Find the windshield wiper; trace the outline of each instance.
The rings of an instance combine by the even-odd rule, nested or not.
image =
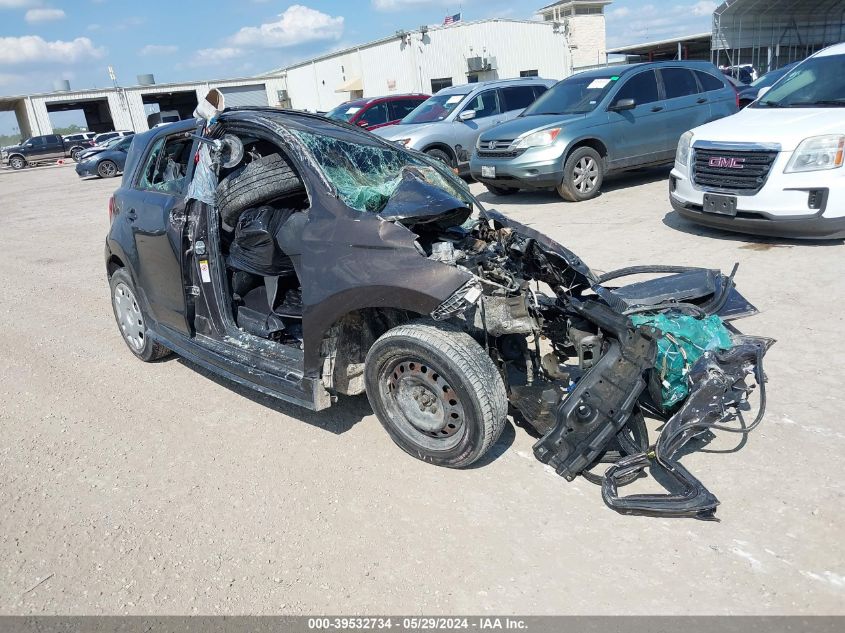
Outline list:
[[[780,103],[772,101],[761,101],[760,100],[759,105],[772,108],[776,108],[785,107],[780,104]]]
[[[832,100],[821,100],[807,103],[795,104],[796,106],[803,107],[828,106],[837,107],[841,107],[845,106],[845,99],[834,99]]]

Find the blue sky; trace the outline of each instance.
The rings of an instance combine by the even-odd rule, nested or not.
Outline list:
[[[68,79],[74,89],[110,85],[106,66],[114,66],[120,84],[133,85],[137,74],[153,72],[158,82],[228,77],[257,74],[308,57],[422,25],[441,23],[445,15],[461,11],[465,20],[494,17],[530,18],[535,9],[549,2],[516,2],[512,0],[300,0],[298,4],[276,0],[250,0],[191,2],[169,0],[0,0],[0,94],[18,94],[51,90],[55,80]],[[658,0],[616,0],[606,10],[609,45],[616,45],[709,30],[710,16],[716,3],[709,0],[662,2]],[[9,132],[9,115],[0,112],[0,132]]]

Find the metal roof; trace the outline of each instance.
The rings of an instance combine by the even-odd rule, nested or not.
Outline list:
[[[791,17],[802,18],[821,18],[825,15],[845,12],[845,0],[727,0],[715,9],[714,16],[728,18],[756,17],[774,15],[787,19]]]
[[[588,5],[608,5],[612,3],[612,0],[560,0],[536,10],[539,12],[559,6]]]
[[[607,54],[627,54],[631,55],[647,53],[650,49],[666,47],[692,41],[702,41],[709,44],[713,33],[708,32],[689,35],[672,38],[650,42],[607,49]]]

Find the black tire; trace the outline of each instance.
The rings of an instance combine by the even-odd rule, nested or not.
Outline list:
[[[146,320],[141,307],[136,298],[137,292],[130,276],[126,270],[121,268],[114,272],[110,279],[110,293],[113,312],[124,342],[136,357],[146,362],[152,362],[172,354],[171,350],[154,341],[149,335],[149,330],[146,326]],[[128,335],[126,324],[121,318],[121,309],[118,303],[118,294],[133,304],[139,320],[137,341],[133,342],[133,337]],[[122,292],[123,287],[130,291],[129,296]]]
[[[70,155],[71,159],[75,162],[79,162],[79,157],[82,152],[83,152],[83,148],[73,148],[70,153]]]
[[[425,151],[425,154],[444,163],[454,170],[455,167],[455,162],[451,156],[445,151],[437,148],[433,148]]]
[[[591,147],[585,146],[575,149],[565,161],[563,179],[557,190],[560,196],[568,201],[577,202],[588,200],[595,197],[599,194],[603,182],[604,172],[603,160],[597,151]],[[582,170],[581,174],[577,170]]]
[[[115,177],[118,173],[118,169],[116,163],[110,160],[105,160],[98,164],[97,169],[98,176],[102,178],[110,178]]]
[[[506,423],[507,399],[504,383],[494,363],[479,344],[466,333],[447,325],[430,322],[417,322],[393,328],[378,339],[367,353],[365,368],[365,382],[368,398],[378,418],[395,443],[407,453],[421,460],[442,466],[456,468],[466,467],[481,458],[498,439]]]
[[[23,157],[19,156],[14,156],[9,159],[9,165],[15,170],[21,170],[27,166],[27,161]]]
[[[516,194],[520,189],[492,185],[485,183],[485,186],[488,190],[491,193],[498,196],[506,196]]]
[[[288,162],[280,154],[272,154],[253,161],[241,169],[231,174],[221,181],[217,189],[217,204],[222,220],[229,226],[236,226],[239,216],[245,209],[258,206],[287,196],[304,192],[303,183]]]

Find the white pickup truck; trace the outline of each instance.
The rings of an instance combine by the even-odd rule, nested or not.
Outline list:
[[[845,91],[845,44],[839,44],[818,52],[794,68],[769,89],[762,90],[756,101],[739,113],[693,129],[681,137],[670,181],[670,200],[675,211],[683,217],[700,224],[727,230],[760,235],[812,239],[845,238]]]

